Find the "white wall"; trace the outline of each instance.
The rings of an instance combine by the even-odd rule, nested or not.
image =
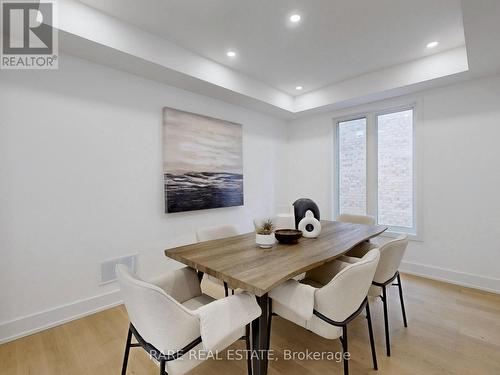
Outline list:
[[[492,76],[396,99],[339,111],[301,118],[291,122],[289,126],[289,170],[293,172],[293,177],[289,177],[285,202],[302,196],[314,199],[319,205],[325,218],[331,218],[333,210],[333,166],[334,162],[333,119],[370,110],[387,108],[416,103],[418,160],[420,173],[418,182],[420,186],[421,230],[422,242],[412,241],[404,260],[403,269],[409,272],[493,291],[500,292],[500,197],[500,76]]]
[[[275,207],[275,181],[282,181],[279,157],[286,146],[286,124],[282,121],[213,99],[163,85],[66,55],[62,55],[58,71],[0,71],[0,286],[0,340],[120,301],[114,284],[99,287],[99,261],[131,253],[139,253],[139,270],[142,275],[152,276],[177,265],[162,254],[165,248],[195,241],[195,228],[233,222],[241,232],[251,230],[253,217],[271,214]],[[164,214],[161,138],[162,109],[165,105],[243,124],[244,174],[245,206],[168,215]]]
[[[232,222],[242,231],[250,230],[252,217],[269,214],[300,197],[310,197],[319,203],[324,218],[333,218],[333,118],[372,109],[417,102],[418,157],[421,173],[422,242],[412,242],[405,258],[404,269],[411,272],[500,292],[500,200],[497,195],[500,184],[500,76],[471,81],[414,95],[346,110],[301,118],[288,123],[210,98],[164,85],[62,54],[59,71],[0,71],[0,286],[0,341],[118,303],[120,298],[114,284],[98,286],[99,261],[126,254],[139,253],[139,274],[152,276],[178,265],[163,256],[164,248],[195,241],[194,232],[197,227]],[[161,110],[164,105],[242,123],[244,134],[245,206],[171,215],[164,215],[161,149]]]

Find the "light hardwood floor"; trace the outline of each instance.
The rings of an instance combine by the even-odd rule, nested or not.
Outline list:
[[[391,333],[393,354],[389,359],[385,355],[382,308],[380,300],[371,302],[379,365],[378,374],[451,374],[500,375],[500,296],[407,275],[403,275],[403,280],[409,327],[403,327],[396,287],[390,289],[389,297]],[[116,307],[0,346],[0,375],[36,374],[41,375],[120,374],[128,321],[124,307]],[[323,339],[281,318],[274,318],[270,345],[279,359],[270,363],[269,374],[342,374],[341,364],[324,360],[315,361],[283,360],[283,349],[297,351],[340,351],[340,342]],[[365,319],[360,315],[350,326],[351,374],[376,374],[372,367]],[[246,374],[246,369],[244,361],[210,360],[193,370],[189,375],[214,374],[221,375]],[[142,349],[131,349],[128,374],[158,374],[158,369]],[[243,342],[238,342],[232,348],[244,348]]]

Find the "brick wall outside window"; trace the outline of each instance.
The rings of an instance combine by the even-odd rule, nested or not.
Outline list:
[[[340,169],[339,184],[339,189],[340,213],[361,214],[366,214],[366,119],[360,119],[339,123],[339,165]]]
[[[413,228],[413,115],[411,110],[379,116],[378,120],[378,223],[387,225]]]

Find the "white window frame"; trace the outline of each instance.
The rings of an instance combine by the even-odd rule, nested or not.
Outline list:
[[[359,119],[366,118],[366,199],[367,205],[366,210],[366,214],[372,216],[378,221],[378,117],[387,114],[409,110],[413,111],[413,228],[390,226],[384,235],[390,237],[395,237],[402,233],[406,233],[411,240],[421,240],[420,209],[420,192],[418,138],[418,127],[417,105],[413,103],[411,104],[387,107],[380,109],[375,109],[354,113],[349,115],[336,118],[333,120],[334,128],[334,153],[335,157],[334,166],[333,213],[336,218],[340,213],[340,167],[339,162],[340,158],[339,135],[339,123]]]

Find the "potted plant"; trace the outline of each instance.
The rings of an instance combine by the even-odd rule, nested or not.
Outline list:
[[[260,225],[256,227],[256,244],[261,248],[271,248],[275,244],[274,225],[271,219],[265,219]]]

